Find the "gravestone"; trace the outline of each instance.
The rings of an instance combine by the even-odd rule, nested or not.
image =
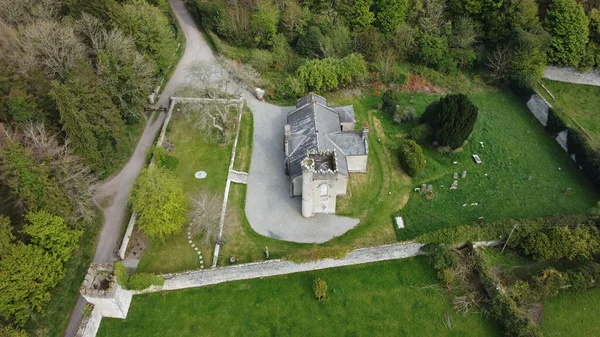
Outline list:
[[[432,184],[430,184],[427,186],[427,190],[428,192],[432,192],[433,187]]]
[[[463,171],[462,175],[462,179],[465,179],[467,175],[467,171],[465,171],[467,170]]]
[[[568,195],[571,194],[572,190],[572,188],[567,188],[564,193],[564,194]]]
[[[456,179],[454,180],[458,179],[458,174],[456,171],[453,176],[453,179]]]
[[[427,189],[427,185],[426,184],[422,184],[421,186],[421,190],[424,191]]]
[[[450,188],[450,190],[456,190],[457,188],[458,181],[456,180],[455,179]]]
[[[418,187],[414,189],[414,192],[418,192],[421,191],[421,188]]]
[[[472,156],[474,160],[477,164],[481,164],[482,162],[482,161],[478,155],[476,154],[472,155]]]

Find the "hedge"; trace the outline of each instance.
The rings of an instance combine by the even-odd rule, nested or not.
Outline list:
[[[433,243],[444,243],[453,244],[464,243],[470,241],[484,241],[501,240],[506,239],[514,225],[518,225],[528,227],[549,227],[558,225],[567,226],[575,226],[581,224],[585,224],[593,220],[592,216],[588,214],[580,214],[566,215],[558,214],[544,217],[527,219],[507,219],[499,221],[486,223],[479,225],[466,225],[449,228],[445,228],[418,236],[415,240],[420,243],[426,244]]]
[[[600,191],[600,149],[597,150],[593,149],[587,140],[587,136],[580,130],[575,128],[569,127],[566,121],[567,118],[562,110],[554,108],[550,108],[548,114],[548,121],[546,127],[547,132],[553,137],[555,137],[564,130],[568,130],[567,141],[568,154],[575,154],[575,161],[597,190]],[[535,83],[529,79],[523,80],[516,80],[512,82],[510,86],[514,93],[526,102],[530,99],[532,95],[537,94],[533,87]]]
[[[143,273],[135,273],[131,275],[128,274],[124,266],[121,262],[116,262],[113,266],[114,270],[114,274],[117,279],[117,283],[124,289],[129,290],[142,290],[147,288],[153,285],[160,286],[164,285],[164,278],[155,275]]]

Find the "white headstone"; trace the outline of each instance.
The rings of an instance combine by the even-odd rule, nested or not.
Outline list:
[[[207,174],[205,171],[197,171],[194,176],[198,179],[202,179],[206,178]]]
[[[404,227],[404,223],[402,217],[395,217],[395,221],[398,229],[403,229]]]

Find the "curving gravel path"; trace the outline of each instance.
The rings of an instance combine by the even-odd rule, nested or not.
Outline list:
[[[547,66],[544,71],[543,77],[552,80],[556,81],[573,83],[597,86],[600,86],[600,70],[596,69],[593,69],[583,73],[578,72],[575,68],[560,67],[552,66]]]

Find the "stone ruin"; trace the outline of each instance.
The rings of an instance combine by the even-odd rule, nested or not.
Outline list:
[[[131,291],[125,290],[117,283],[116,275],[114,273],[114,266],[110,263],[91,263],[80,290],[81,295],[85,298],[87,302],[94,305],[94,309],[101,315],[105,317],[126,318],[133,294]]]

